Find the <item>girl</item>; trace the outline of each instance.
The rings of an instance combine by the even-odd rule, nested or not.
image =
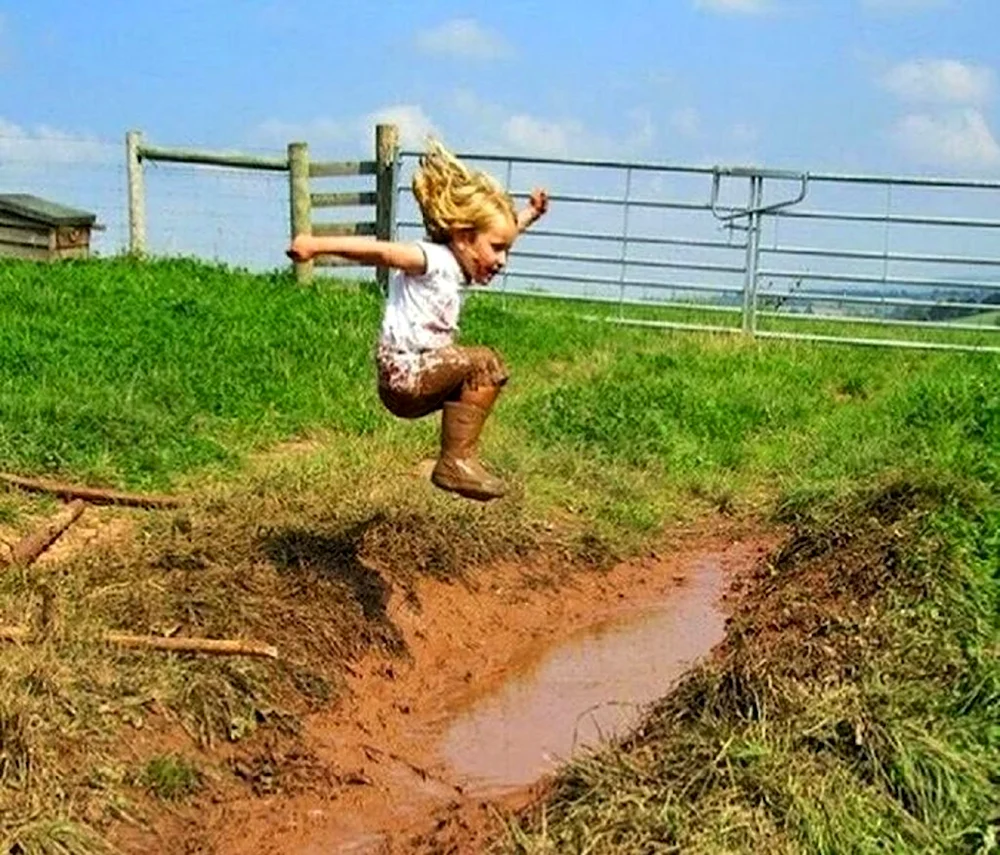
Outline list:
[[[483,425],[509,375],[501,357],[488,347],[457,346],[454,341],[465,286],[486,285],[505,266],[508,253],[517,236],[547,211],[549,198],[543,189],[533,190],[528,207],[517,213],[512,199],[491,176],[468,168],[437,142],[431,142],[411,183],[427,233],[427,240],[413,243],[390,242],[354,237],[314,237],[302,234],[294,239],[287,254],[295,261],[307,261],[319,254],[333,254],[358,263],[384,266],[394,269],[376,352],[379,398],[395,416],[414,419],[442,410],[440,455],[431,477],[436,486],[482,502],[502,496],[506,490],[501,480],[486,471],[477,459],[476,449]]]

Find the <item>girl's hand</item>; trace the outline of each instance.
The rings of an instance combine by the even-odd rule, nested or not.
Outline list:
[[[526,229],[547,212],[549,205],[549,198],[546,190],[542,188],[535,188],[530,193],[528,205],[518,213],[517,221],[518,233],[522,232]]]
[[[548,211],[549,203],[549,198],[547,192],[544,188],[534,188],[529,197],[529,204],[532,211],[533,217],[536,220],[542,216]]]
[[[299,262],[309,262],[317,253],[314,238],[309,235],[302,234],[295,237],[286,254],[292,261]]]

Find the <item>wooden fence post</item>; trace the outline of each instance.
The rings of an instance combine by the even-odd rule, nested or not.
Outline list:
[[[376,175],[376,237],[381,240],[390,240],[394,239],[397,189],[397,170],[399,150],[399,130],[396,125],[386,124],[377,124],[375,135]],[[389,269],[379,268],[376,274],[377,283],[383,293],[387,293],[389,277]]]
[[[136,257],[143,257],[146,252],[145,196],[143,170],[140,154],[142,135],[141,131],[131,130],[126,133],[126,150],[128,197],[129,237],[129,253]]]
[[[290,230],[292,239],[301,234],[312,235],[308,144],[304,142],[293,142],[288,145],[288,157],[290,200]],[[296,281],[300,284],[307,284],[312,281],[314,270],[314,262],[294,262],[294,272]]]

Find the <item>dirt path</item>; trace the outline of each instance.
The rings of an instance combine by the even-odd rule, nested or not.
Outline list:
[[[497,815],[530,801],[537,788],[525,787],[501,794],[470,791],[443,757],[442,740],[454,718],[536,663],[555,645],[632,615],[675,594],[706,555],[721,566],[728,579],[748,569],[774,544],[775,538],[742,532],[720,525],[713,533],[678,533],[655,554],[619,566],[607,573],[577,573],[561,578],[550,569],[503,566],[475,575],[475,588],[430,581],[421,582],[414,598],[393,597],[389,615],[404,634],[410,656],[407,660],[371,658],[356,665],[347,700],[331,711],[312,716],[296,741],[248,744],[229,762],[251,787],[223,786],[194,806],[184,807],[155,827],[155,840],[123,842],[127,851],[227,855],[315,855],[342,852],[479,852],[482,838],[498,831]]]

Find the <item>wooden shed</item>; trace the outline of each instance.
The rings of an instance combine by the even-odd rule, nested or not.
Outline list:
[[[85,258],[89,255],[91,231],[100,227],[95,225],[95,214],[54,203],[29,194],[0,194],[0,256],[37,260],[51,260],[67,258]]]

